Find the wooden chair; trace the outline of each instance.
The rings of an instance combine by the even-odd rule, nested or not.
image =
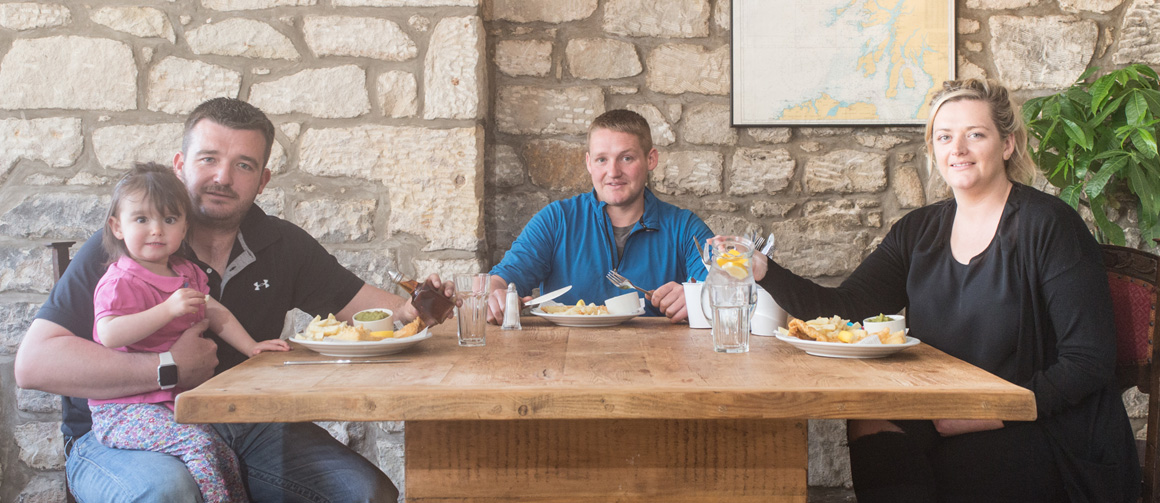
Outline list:
[[[1111,245],[1103,245],[1103,255],[1113,302],[1117,335],[1117,361],[1116,378],[1121,391],[1137,386],[1142,393],[1149,394],[1147,418],[1147,439],[1142,443],[1137,441],[1143,469],[1143,501],[1147,503],[1160,503],[1160,493],[1155,486],[1160,479],[1160,467],[1156,462],[1159,445],[1157,440],[1160,429],[1160,362],[1154,363],[1156,359],[1158,286],[1160,282],[1160,257],[1143,251]]]
[[[66,242],[51,242],[45,246],[51,249],[53,270],[53,284],[54,286],[60,279],[71,260],[70,253],[70,248],[75,242],[70,241]],[[65,494],[67,503],[76,503],[74,498],[68,486],[67,474],[65,480]],[[66,445],[66,456],[67,454],[67,443]]]

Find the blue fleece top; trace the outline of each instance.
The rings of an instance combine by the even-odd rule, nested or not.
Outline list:
[[[703,281],[707,273],[693,245],[693,236],[702,244],[714,235],[705,223],[692,212],[661,201],[647,188],[644,193],[645,208],[641,219],[634,225],[625,245],[623,256],[618,260],[611,222],[605,211],[606,203],[599,201],[594,190],[571,198],[550,203],[530,220],[503,259],[490,272],[515,285],[521,296],[527,296],[537,286],[545,294],[571,284],[573,289],[555,300],[569,305],[583,299],[587,303],[603,304],[606,299],[625,293],[612,285],[604,275],[614,268],[642,288],[651,290],[671,281],[682,282],[691,277]],[[660,311],[646,302],[646,316],[661,316]]]

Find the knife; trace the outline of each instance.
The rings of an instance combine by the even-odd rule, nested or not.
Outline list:
[[[530,307],[552,300],[569,291],[572,287],[572,284],[536,298],[531,300],[525,304],[525,307]]]
[[[401,363],[408,362],[411,360],[401,359],[390,359],[386,360],[328,360],[306,361],[284,361],[282,365],[303,365],[326,364],[372,364]]]

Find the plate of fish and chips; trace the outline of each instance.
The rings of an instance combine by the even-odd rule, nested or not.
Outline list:
[[[836,316],[831,318],[818,318],[806,321],[796,319],[789,321],[789,329],[779,328],[775,337],[811,355],[838,358],[879,358],[891,355],[921,342],[917,339],[906,335],[906,330],[891,332],[887,330],[871,333],[863,329],[859,323],[853,323]]]
[[[332,313],[326,320],[317,315],[302,332],[294,335],[289,341],[302,345],[323,355],[341,357],[381,356],[397,353],[410,348],[432,336],[419,317],[405,325],[395,321],[396,330],[372,332],[361,326],[350,326],[345,322],[337,321]]]
[[[614,326],[644,314],[643,305],[637,312],[622,314],[611,314],[606,306],[586,303],[582,299],[574,305],[568,305],[552,302],[545,303],[532,309],[531,314],[545,319],[560,326],[573,327],[603,327]]]

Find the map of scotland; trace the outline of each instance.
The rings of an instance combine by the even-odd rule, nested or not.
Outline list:
[[[922,0],[791,0],[774,2],[751,1],[734,14],[734,122],[738,124],[813,123],[840,124],[916,124],[925,122],[929,107],[929,97],[952,75],[952,10],[949,2]]]

